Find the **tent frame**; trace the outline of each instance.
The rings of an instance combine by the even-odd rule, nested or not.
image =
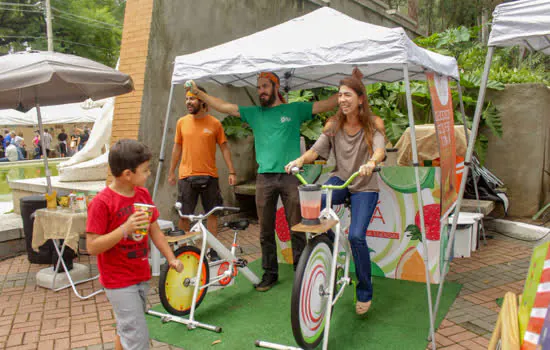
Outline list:
[[[420,194],[417,199],[420,210],[421,232],[424,251],[426,252],[424,257],[426,280],[426,287],[428,303],[430,328],[429,331],[429,339],[432,344],[432,349],[436,349],[435,334],[435,321],[437,314],[437,309],[440,298],[445,277],[445,270],[440,266],[441,279],[439,285],[439,293],[434,309],[432,300],[429,267],[429,255],[427,247],[426,233],[423,206],[423,200]],[[416,142],[415,127],[412,98],[410,87],[410,73],[414,77],[425,72],[409,71],[408,63],[404,63],[402,69],[405,85],[408,116],[410,127],[412,151],[413,155],[413,165],[415,169],[415,176],[417,193],[421,193],[421,185],[420,183],[418,154]],[[166,152],[166,140],[175,86],[180,84],[172,83],[170,89],[166,112],[158,164],[154,184],[152,197],[154,202],[156,199],[163,165],[165,160]],[[461,198],[465,185],[465,181],[469,164],[465,165],[465,170],[461,187],[461,194],[456,205],[455,213],[460,209]],[[462,97],[460,82],[450,78],[456,81],[458,88],[460,100],[459,102],[465,127],[467,131],[467,128],[465,121],[464,108]],[[449,242],[453,241],[457,223],[458,215],[455,215]],[[295,77],[301,79],[321,84],[327,84],[321,81],[326,78],[310,79]],[[374,79],[370,76],[366,76],[363,80],[373,80],[376,82],[394,82],[402,80],[385,81]],[[448,244],[447,250],[445,253],[445,262],[448,262],[448,258],[452,244]],[[230,84],[222,84],[214,79],[208,78],[213,82],[219,85],[225,86]],[[471,140],[467,149],[470,153],[473,148],[473,143]],[[232,82],[245,80],[235,75],[235,80]],[[477,132],[477,124],[476,129],[472,131],[471,137]],[[283,87],[284,90],[288,92],[288,87]],[[289,78],[288,74],[292,74],[289,72],[285,74]],[[376,72],[375,76],[382,72]],[[348,75],[342,73],[342,77]],[[396,71],[394,68],[387,69]],[[466,159],[471,159],[471,155]],[[323,344],[325,349],[327,344]]]
[[[489,74],[493,57],[496,47],[523,45],[533,52],[537,51],[542,52],[550,48],[550,31],[530,36],[519,34],[513,39],[509,38],[504,42],[491,43],[493,38],[490,36],[483,73],[480,85],[479,94],[472,124],[472,129],[469,138],[467,150],[464,163],[464,172],[460,186],[460,190],[456,206],[456,212],[460,211],[466,184],[468,174],[472,165],[471,161],[472,159],[474,144],[477,137],[482,112],[485,99]],[[442,293],[444,283],[449,263],[447,258],[450,254],[450,247],[447,247],[442,278],[439,288],[436,301],[434,313],[437,313]],[[512,3],[507,3],[499,5],[494,11],[493,28],[499,25],[498,9],[502,7],[518,5],[523,2],[525,4],[530,2],[526,0]],[[543,38],[548,45],[535,49],[528,41],[529,38]],[[454,215],[449,241],[453,241],[456,230],[458,215]],[[491,31],[491,36],[495,33]],[[484,231],[482,231],[482,232],[485,239]],[[477,186],[476,188],[476,197],[477,195]]]

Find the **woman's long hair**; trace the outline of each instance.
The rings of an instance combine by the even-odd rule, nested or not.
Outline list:
[[[362,82],[355,78],[349,77],[341,80],[339,86],[345,86],[355,91],[360,101],[363,100],[363,103],[358,106],[359,110],[358,117],[364,131],[364,137],[368,147],[369,152],[373,154],[373,138],[375,130],[374,116],[369,103],[365,88]],[[346,120],[346,116],[342,113],[342,108],[340,107],[335,115],[328,120],[323,131],[326,135],[334,135],[338,130],[342,130]]]

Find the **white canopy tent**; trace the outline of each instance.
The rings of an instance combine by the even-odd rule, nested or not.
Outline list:
[[[94,123],[101,114],[102,113],[102,109],[98,107],[89,109],[83,108],[81,103],[74,103],[69,104],[41,107],[42,120],[43,124],[60,124],[83,123]],[[26,113],[23,113],[12,109],[4,110],[0,110],[0,125],[8,125],[29,126],[38,125],[38,119],[36,107],[34,107]]]
[[[405,81],[408,115],[411,128],[413,163],[415,167],[417,193],[421,193],[412,100],[409,80],[426,80],[425,71],[431,71],[450,77],[459,83],[459,74],[456,60],[421,48],[414,44],[402,28],[387,28],[359,21],[328,7],[324,7],[303,16],[239,39],[198,52],[176,57],[166,115],[158,167],[153,192],[153,201],[156,196],[165,154],[165,147],[174,87],[191,79],[197,82],[208,82],[239,87],[256,87],[257,74],[262,71],[273,71],[281,77],[281,86],[286,91],[327,86],[337,86],[342,78],[350,76],[355,66],[364,73],[364,83]],[[426,264],[426,280],[432,345],[435,350],[434,323],[428,265]],[[421,227],[424,249],[427,253],[423,210],[421,209]],[[422,196],[417,196],[418,206],[423,209]]]
[[[82,123],[93,123],[102,115],[102,109],[98,107],[89,109],[82,108],[82,103],[73,103],[71,104],[67,104],[41,107],[41,112],[43,124],[59,124]],[[37,116],[36,107],[34,107],[25,114],[37,123]]]
[[[505,3],[497,6],[493,13],[492,28],[488,43],[488,50],[478,98],[464,163],[464,169],[455,212],[460,212],[461,205],[470,168],[475,141],[483,108],[488,78],[493,54],[496,47],[522,46],[532,51],[540,51],[550,56],[550,0],[520,0],[515,2]],[[440,284],[434,310],[436,314],[439,305],[448,264],[447,258],[442,270],[443,278]],[[454,215],[449,241],[453,241],[459,215]],[[447,248],[445,257],[450,256],[451,244]]]
[[[172,80],[172,84],[183,84],[186,80],[205,81],[241,87],[246,86],[256,87],[257,73],[263,71],[276,72],[281,78],[281,86],[288,90],[311,88],[323,86],[337,86],[341,79],[350,75],[354,67],[360,68],[364,75],[365,83],[402,81],[405,76],[403,66],[407,66],[409,80],[425,80],[424,70],[430,70],[457,80],[459,76],[456,60],[421,48],[415,45],[402,28],[387,28],[359,21],[330,8],[324,7],[303,16],[239,39],[198,52],[176,57]]]
[[[35,125],[32,120],[27,117],[25,113],[12,109],[5,110],[0,110],[0,126],[10,126],[14,125],[21,126],[31,126]]]

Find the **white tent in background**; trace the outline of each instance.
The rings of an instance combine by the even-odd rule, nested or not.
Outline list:
[[[101,116],[102,112],[101,106],[89,109],[82,108],[82,103],[63,104],[62,105],[48,106],[41,107],[41,111],[43,124],[60,124],[83,123],[93,123]],[[0,110],[0,126],[6,125],[15,126],[31,126],[38,125],[38,120],[36,108],[35,106],[25,114],[14,109]]]
[[[7,109],[5,110],[0,110],[0,126],[13,126],[17,125],[26,126],[32,126],[36,124],[26,116],[26,114],[13,109]]]
[[[43,124],[59,124],[82,123],[91,123],[95,122],[102,112],[102,108],[83,109],[80,103],[67,104],[41,107],[41,112]],[[26,113],[27,117],[33,120],[34,124],[38,124],[37,117],[36,107],[34,107]]]
[[[421,192],[419,177],[412,99],[409,80],[425,80],[427,70],[456,80],[461,97],[457,63],[455,59],[426,50],[415,45],[402,28],[387,28],[359,21],[328,7],[323,7],[303,16],[239,39],[198,52],[176,57],[166,115],[160,154],[153,192],[153,200],[158,189],[164,157],[166,138],[175,86],[191,80],[243,87],[256,87],[257,74],[262,71],[271,71],[277,73],[281,79],[281,86],[285,91],[327,86],[337,86],[342,78],[350,76],[355,66],[363,72],[365,83],[405,81],[408,117],[411,128],[413,162],[415,169],[417,193]],[[426,282],[432,344],[435,348],[434,326],[428,268]],[[422,224],[424,221],[422,196],[417,196]],[[423,223],[421,228],[424,250],[428,252],[425,236],[425,229]],[[460,98],[461,109],[464,109]]]
[[[492,28],[488,43],[488,50],[481,82],[480,89],[464,162],[465,166],[455,211],[459,213],[470,167],[473,151],[483,107],[492,58],[496,47],[507,47],[519,45],[531,51],[540,51],[550,56],[550,0],[520,0],[498,5],[493,13]],[[442,288],[447,270],[444,265],[442,283],[440,284],[434,311],[436,314],[442,292]],[[459,215],[454,215],[449,241],[453,241]],[[449,256],[452,245],[448,245],[445,257]]]

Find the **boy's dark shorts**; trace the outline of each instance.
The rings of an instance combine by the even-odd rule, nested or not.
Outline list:
[[[200,195],[202,205],[206,213],[216,206],[222,206],[223,202],[218,179],[210,176],[201,176],[199,177],[187,177],[178,181],[178,187],[179,191],[178,200],[182,205],[182,213],[185,215],[189,215],[194,213]]]

